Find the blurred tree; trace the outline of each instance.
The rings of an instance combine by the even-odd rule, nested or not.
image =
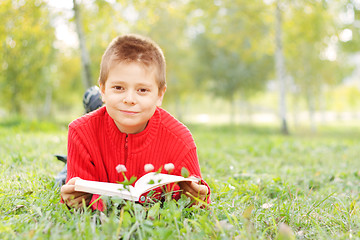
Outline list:
[[[287,119],[287,112],[286,95],[287,91],[286,86],[286,70],[285,66],[283,49],[282,28],[283,30],[282,23],[282,10],[280,9],[281,1],[277,0],[275,4],[275,48],[276,46],[275,55],[276,73],[276,77],[278,81],[279,89],[279,112],[281,123],[281,132],[284,134],[289,134]]]
[[[70,112],[74,107],[78,106],[82,106],[82,95],[84,92],[84,86],[81,80],[81,61],[78,55],[78,51],[73,49],[74,50],[67,49],[67,53],[58,53],[56,63],[55,75],[54,73],[53,75],[55,91],[53,97],[55,104],[60,112]]]
[[[345,68],[344,63],[340,58],[340,54],[336,59],[336,49],[332,40],[336,34],[334,19],[322,1],[308,1],[304,0],[295,2],[287,5],[285,13],[286,20],[284,22],[284,46],[288,72],[293,78],[299,94],[304,97],[307,105],[311,127],[314,132],[316,130],[315,117],[316,104],[317,96],[322,95],[322,90],[324,85],[334,85],[342,80],[341,76]]]
[[[81,60],[83,68],[84,76],[83,78],[84,82],[84,88],[85,90],[92,86],[94,81],[91,72],[91,63],[89,54],[86,45],[86,39],[84,35],[82,20],[81,15],[81,8],[78,4],[76,0],[73,0],[73,7],[75,22],[77,35],[78,35],[80,49],[81,55]]]
[[[81,78],[85,79],[84,69],[80,45],[76,44],[69,45],[62,43],[57,57],[56,68],[54,79],[57,89],[54,93],[54,98],[60,111],[65,112],[69,112],[76,109],[77,115],[81,114],[82,107],[82,97],[85,90],[89,85],[97,85],[100,68],[100,62],[105,49],[114,37],[125,32],[124,29],[128,29],[127,24],[122,17],[123,7],[119,4],[115,2],[110,2],[102,0],[94,1],[77,1],[78,7],[81,11],[81,22],[83,34],[83,48],[88,52],[89,58],[87,61],[87,68],[90,72],[91,80],[87,81],[81,81]],[[76,20],[73,10],[63,9],[58,9],[59,13],[63,17],[68,28],[76,32]]]
[[[49,21],[49,12],[45,2],[39,0],[19,1],[5,0],[0,2],[0,38],[1,42],[0,49],[0,70],[1,68],[0,81],[1,93],[0,98],[2,103],[2,107],[15,114],[20,114],[24,113],[40,115],[43,109],[38,105],[44,102],[48,105],[51,98],[53,83],[50,77],[52,70],[51,66],[54,60],[55,51],[53,47],[53,42],[55,38],[54,30]],[[49,108],[47,105],[45,108],[47,112]],[[30,106],[37,106],[37,108],[32,107]]]
[[[234,121],[235,101],[238,98],[249,100],[256,92],[264,89],[269,75],[273,70],[273,60],[272,56],[274,49],[271,41],[269,37],[271,33],[270,25],[271,21],[271,13],[269,8],[261,1],[253,1],[237,0],[235,1],[216,1],[210,5],[207,1],[197,2],[197,6],[193,6],[193,11],[194,21],[201,34],[197,34],[194,43],[194,48],[198,54],[199,58],[198,62],[204,66],[195,66],[196,77],[198,82],[206,84],[216,96],[221,96],[229,101],[232,107],[230,120]]]
[[[344,51],[351,53],[359,52],[360,50],[360,5],[358,0],[339,0],[335,6],[338,14],[337,19],[338,17],[338,25],[341,30],[339,34],[340,45]]]
[[[258,91],[259,91],[265,87],[264,83],[267,78],[267,74],[272,70],[273,66],[271,56],[263,56],[262,58],[251,61],[244,59],[235,51],[231,52],[225,48],[217,47],[211,40],[207,39],[203,35],[199,35],[193,44],[198,51],[199,55],[199,62],[207,62],[206,64],[197,66],[195,74],[199,83],[205,85],[215,96],[219,96],[229,101],[231,105],[230,121],[234,123],[235,117],[234,115],[236,106],[235,102],[237,98],[246,100],[250,98]]]
[[[97,84],[100,68],[100,64],[103,53],[110,42],[117,36],[129,32],[129,27],[130,23],[123,17],[125,9],[127,5],[116,2],[111,2],[103,0],[97,0],[91,3],[87,1],[82,1],[79,5],[83,13],[82,16],[82,21],[86,44],[86,48],[89,52],[91,65],[91,75],[96,77],[91,82],[92,85]]]
[[[187,9],[187,5],[184,1],[178,0],[172,0],[170,1],[146,1],[134,4],[134,8],[138,13],[137,21],[131,29],[135,32],[139,32],[153,39],[162,49],[166,58],[167,70],[167,91],[165,105],[168,101],[175,103],[175,116],[182,121],[185,104],[181,104],[192,94],[199,94],[194,78],[191,71],[191,66],[195,64],[194,51],[191,47],[188,32],[191,26],[188,22]]]

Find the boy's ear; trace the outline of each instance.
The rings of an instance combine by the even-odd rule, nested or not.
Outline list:
[[[166,90],[166,85],[161,89],[159,91],[159,97],[156,105],[158,106],[156,107],[160,107],[162,104],[162,103]]]
[[[105,103],[104,99],[106,98],[104,98],[105,90],[105,86],[103,84],[99,84],[99,85],[101,96],[102,101]]]

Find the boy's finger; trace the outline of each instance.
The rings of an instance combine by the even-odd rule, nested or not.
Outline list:
[[[208,188],[204,185],[200,185],[196,183],[192,182],[191,183],[187,183],[187,184],[189,191],[189,192],[193,192],[194,193],[197,195],[207,195],[208,191]]]
[[[66,185],[68,184],[64,185],[61,187],[61,192],[65,194],[67,194],[75,192],[75,186],[73,185]]]
[[[189,194],[195,197],[202,199],[206,198],[207,194],[208,194],[208,190],[206,186],[197,184],[193,182],[190,183],[186,182],[182,182],[184,183],[179,183],[180,187],[184,192],[185,194],[189,195]]]
[[[197,184],[193,182],[191,182],[190,187],[191,187],[197,192],[201,195],[206,195],[208,192],[208,188],[204,185]]]
[[[70,179],[67,183],[69,185],[75,185],[76,180],[82,179],[78,177],[74,177]]]
[[[81,198],[88,198],[92,195],[91,194],[84,192],[77,192],[73,194],[74,198],[74,199]]]
[[[87,204],[90,202],[91,198],[92,195],[87,193],[79,192],[78,193],[78,194],[71,195],[68,199],[64,200],[65,202],[68,206],[77,208],[77,207],[81,206],[83,199],[84,199]]]

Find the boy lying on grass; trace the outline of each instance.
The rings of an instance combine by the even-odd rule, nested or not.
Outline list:
[[[97,201],[98,195],[74,191],[75,181],[79,178],[87,180],[116,183],[121,182],[134,176],[138,178],[146,174],[146,166],[152,165],[155,170],[160,169],[163,173],[167,173],[163,166],[172,163],[174,167],[170,174],[181,175],[181,169],[186,168],[191,175],[201,179],[200,183],[179,183],[174,189],[173,198],[178,199],[181,193],[197,198],[210,204],[210,189],[207,183],[202,179],[194,140],[189,130],[181,123],[160,107],[166,90],[166,65],[164,56],[159,46],[151,40],[137,35],[126,35],[115,38],[110,44],[102,57],[99,82],[102,98],[105,106],[73,121],[69,126],[68,139],[68,165],[67,182],[61,189],[61,199],[68,207],[77,207],[82,206],[83,199],[93,209],[104,210],[104,204],[101,200]],[[118,167],[124,165],[124,170]],[[119,175],[119,170],[125,173]]]

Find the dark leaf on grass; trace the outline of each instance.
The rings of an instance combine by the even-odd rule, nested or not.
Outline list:
[[[278,239],[285,240],[293,240],[295,239],[295,235],[292,230],[288,225],[284,223],[280,223],[279,226],[279,232]]]
[[[30,190],[31,191],[28,191],[23,194],[24,196],[29,195],[30,195],[34,192]]]
[[[251,205],[247,207],[243,213],[243,217],[247,219],[250,219],[252,212],[254,208],[254,205]]]

